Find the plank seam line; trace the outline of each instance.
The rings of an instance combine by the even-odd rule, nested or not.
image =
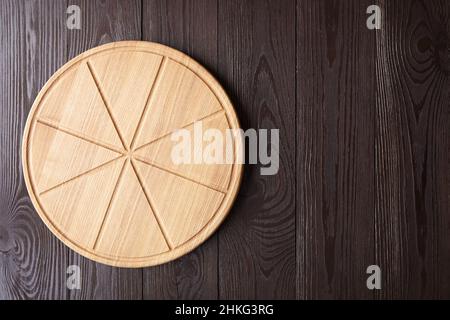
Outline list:
[[[100,236],[104,228],[104,225],[106,221],[109,211],[110,213],[111,206],[115,196],[116,196],[118,187],[120,183],[123,176],[125,167],[128,161],[126,160],[125,160],[122,166],[120,173],[118,177],[113,191],[109,202],[101,223],[100,228],[97,234],[92,250],[94,250],[95,251],[98,244],[98,240],[100,239]]]
[[[124,137],[121,132],[119,127],[114,117],[110,106],[106,99],[106,97],[105,93],[102,88],[101,88],[99,79],[90,61],[87,61],[86,63],[99,93],[107,112],[109,116],[118,135],[124,149],[128,151],[128,148],[125,142]]]
[[[130,146],[130,150],[133,150],[136,139],[141,130],[144,117],[147,112],[150,101],[153,96],[153,94],[157,87],[159,83],[162,74],[167,62],[167,57],[163,56],[163,57],[159,65],[158,70],[151,88],[150,88],[144,107],[139,119],[138,124],[133,135],[133,137]]]
[[[39,117],[36,121],[36,122],[62,132],[64,133],[93,144],[115,152],[124,155],[126,152],[123,150],[116,147],[100,141],[89,137],[81,133],[75,131],[66,127],[64,127],[55,122],[54,121],[40,118]]]
[[[160,165],[150,162],[142,157],[138,156],[135,155],[134,157],[136,160],[141,162],[145,164],[166,172],[191,182],[202,186],[220,193],[225,194],[228,192],[226,191],[216,187],[211,186],[188,177],[178,173],[172,170],[165,168]]]
[[[157,212],[155,207],[142,182],[143,180],[138,171],[132,159],[130,161],[131,165],[140,185],[150,207],[161,231],[168,247],[171,250],[175,248],[174,244],[172,243],[168,235],[168,233],[163,224],[160,217],[158,212]]]

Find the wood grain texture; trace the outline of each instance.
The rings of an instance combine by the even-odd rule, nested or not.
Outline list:
[[[55,3],[51,1],[29,1],[25,2],[9,1],[1,1],[0,16],[2,44],[0,58],[1,82],[0,122],[1,171],[0,188],[0,299],[49,299],[66,297],[66,268],[68,252],[64,245],[52,236],[37,215],[28,197],[23,180],[19,149],[26,117],[34,98],[47,79],[64,62],[66,49],[56,45],[65,41],[64,15],[58,13],[64,10],[64,3]]]
[[[376,258],[384,273],[384,289],[379,293],[378,298],[449,298],[450,290],[450,208],[449,204],[450,130],[450,86],[449,33],[450,3],[446,1],[403,1],[399,2],[383,1],[381,5],[384,13],[383,25],[376,37],[377,50],[376,71],[377,89],[375,154],[377,179],[376,184]]]
[[[219,78],[231,96],[243,128],[268,129],[280,129],[279,170],[276,175],[261,176],[259,165],[247,165],[240,193],[232,211],[219,233],[219,297],[227,299],[272,299],[295,298],[296,255],[295,250],[295,103],[295,83],[296,68],[295,45],[295,1],[256,1],[218,1],[218,70]]]
[[[113,0],[103,1],[77,0],[70,3],[80,6],[82,18],[82,29],[68,32],[67,44],[68,60],[89,49],[110,42],[124,40],[139,40],[141,36],[141,0]],[[82,272],[82,283],[81,290],[70,290],[69,299],[140,299],[142,295],[142,269],[126,269],[116,268],[93,262],[70,250],[69,264],[79,265]]]
[[[180,50],[194,58],[209,70],[213,75],[217,77],[217,0],[176,0],[172,1],[156,0],[143,0],[143,40],[158,42]],[[157,267],[144,269],[143,278],[143,299],[218,299],[218,276],[217,267],[218,263],[217,242],[217,236],[214,235],[199,248],[176,261]]]
[[[263,298],[450,298],[450,169],[449,0],[352,1],[336,0],[229,1],[223,0],[103,0],[73,1],[82,8],[82,30],[67,30],[64,26],[68,1],[20,1],[0,0],[0,31],[1,35],[0,78],[0,298],[140,299]],[[258,166],[246,166],[244,182],[236,205],[219,233],[189,255],[162,266],[135,270],[112,268],[85,259],[65,247],[49,233],[32,208],[22,179],[19,148],[25,120],[36,94],[50,75],[69,59],[88,49],[110,41],[142,39],[159,42],[181,50],[198,60],[217,77],[231,97],[244,128],[279,128],[281,136],[280,173],[274,177],[260,177]],[[366,289],[366,266],[378,263],[382,269],[382,290],[375,292]],[[82,289],[68,291],[65,286],[66,265],[79,264],[82,271]],[[366,7],[376,3],[382,7],[382,30],[370,31],[366,29]]]
[[[298,71],[297,80],[297,106],[298,110],[297,143],[297,247],[298,267],[297,272],[298,298],[344,299],[349,298],[371,298],[373,293],[366,288],[366,267],[375,263],[374,256],[375,245],[374,238],[374,161],[375,55],[375,33],[367,29],[365,12],[371,1],[298,1],[297,54]]]

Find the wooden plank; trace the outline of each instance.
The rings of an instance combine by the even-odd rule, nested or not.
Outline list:
[[[376,145],[376,238],[377,246],[376,257],[383,269],[384,287],[379,294],[379,298],[450,298],[450,200],[450,125],[450,115],[449,110],[450,86],[448,50],[450,7],[449,1],[403,2],[382,1],[383,21],[382,28],[377,34],[377,62]]]
[[[123,40],[139,40],[141,36],[141,2],[137,0],[128,0],[124,1],[114,0],[106,1],[94,0],[72,1],[69,4],[78,5],[81,10],[81,30],[68,30],[68,60],[84,51],[105,43]],[[96,263],[70,251],[69,261],[71,265],[79,265],[81,269],[82,290],[70,290],[69,299],[140,299],[142,295],[142,269],[130,269],[116,268]]]
[[[145,0],[143,4],[143,40],[161,43],[182,51],[195,59],[215,75],[217,68],[217,7],[216,0],[182,0],[169,1],[159,0]],[[191,253],[175,261],[160,266],[144,269],[143,276],[143,299],[214,299],[218,298],[217,247],[217,237],[213,236]]]
[[[67,248],[52,235],[39,218],[30,201],[23,180],[20,150],[23,130],[29,110],[38,92],[48,78],[65,62],[65,2],[45,1],[2,1],[2,8],[0,12],[0,30],[2,41],[0,57],[0,68],[2,75],[0,79],[0,146],[1,150],[0,209],[0,299],[64,299],[66,295]]]
[[[221,81],[233,101],[243,128],[266,129],[279,129],[280,138],[279,157],[279,172],[274,175],[260,175],[260,165],[247,165],[240,193],[230,214],[219,232],[219,297],[225,299],[272,299],[295,298],[296,253],[295,248],[295,83],[296,66],[295,47],[295,1],[231,1],[218,1],[218,73]]]
[[[297,252],[298,261],[297,276],[297,297],[302,299],[371,298],[374,294],[366,288],[366,268],[375,263],[374,256],[375,247],[374,238],[374,155],[375,63],[375,32],[366,28],[366,8],[373,3],[369,1],[327,1],[299,0],[297,11],[297,62],[298,66],[297,83]]]

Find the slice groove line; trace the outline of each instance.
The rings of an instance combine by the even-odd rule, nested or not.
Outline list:
[[[157,164],[149,162],[148,160],[144,159],[141,157],[135,155],[134,157],[136,160],[153,167],[179,177],[181,178],[210,189],[220,193],[225,194],[228,192],[226,191],[216,187],[211,186],[188,177],[169,169],[163,167]]]
[[[156,211],[155,207],[144,186],[142,182],[143,180],[138,171],[132,159],[131,159],[130,163],[137,178],[143,192],[151,209],[152,209],[153,214],[163,235],[167,245],[169,248],[171,250],[175,248],[174,244],[171,241],[168,235],[168,233],[163,224],[160,217],[158,212]]]
[[[104,227],[105,222],[110,211],[112,203],[117,192],[117,190],[123,176],[125,167],[128,161],[124,161],[123,165],[122,166],[121,171],[117,179],[116,183],[106,210],[101,223],[100,228],[98,232],[92,249],[96,251],[97,244]]]
[[[130,150],[133,150],[136,138],[138,134],[141,130],[143,119],[147,111],[149,103],[158,84],[162,74],[168,58],[164,56],[161,61],[156,74],[155,79],[153,82],[152,86],[149,91],[144,107],[139,119],[138,124],[133,135],[133,137],[130,146]]]
[[[139,150],[152,144],[172,134],[177,131],[182,129],[186,129],[187,127],[191,126],[196,122],[205,120],[208,118],[213,117],[218,114],[221,113],[225,113],[225,111],[221,109],[222,110],[218,110],[210,114],[198,119],[183,126],[179,128],[175,129],[156,138],[142,145],[134,150],[135,151]]]
[[[98,91],[102,99],[104,105],[110,118],[117,133],[124,149],[128,151],[128,149],[123,136],[112,113],[109,103],[107,102],[105,93],[100,85],[100,82],[90,61],[87,61],[86,63],[97,88]]]
[[[124,154],[125,154],[124,150],[108,144],[95,139],[89,137],[83,134],[77,132],[68,128],[62,126],[55,122],[54,121],[40,118],[36,120],[36,122],[67,134],[88,142],[107,149],[123,155]]]
[[[63,185],[71,182],[77,179],[104,167],[110,164],[115,161],[120,159],[124,157],[125,156],[121,155],[117,157],[101,164],[95,167],[83,172],[79,174],[52,187],[40,193],[39,196],[41,196],[53,190],[54,190]]]

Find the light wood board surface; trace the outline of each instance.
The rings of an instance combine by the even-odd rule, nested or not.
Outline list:
[[[225,135],[226,130],[240,128],[232,105],[218,82],[202,67],[187,55],[165,46],[149,42],[127,41],[108,44],[89,50],[67,63],[53,75],[37,96],[26,125],[23,146],[23,163],[26,184],[33,202],[41,218],[54,234],[72,249],[93,260],[114,266],[137,267],[156,265],[172,260],[194,249],[213,233],[229,211],[240,184],[242,165],[230,163],[222,164],[200,163],[176,164],[171,157],[174,144],[171,134],[179,129],[186,129],[194,140],[194,124],[200,121],[204,129],[218,129]],[[231,151],[233,160],[242,153],[242,140],[233,137]]]

